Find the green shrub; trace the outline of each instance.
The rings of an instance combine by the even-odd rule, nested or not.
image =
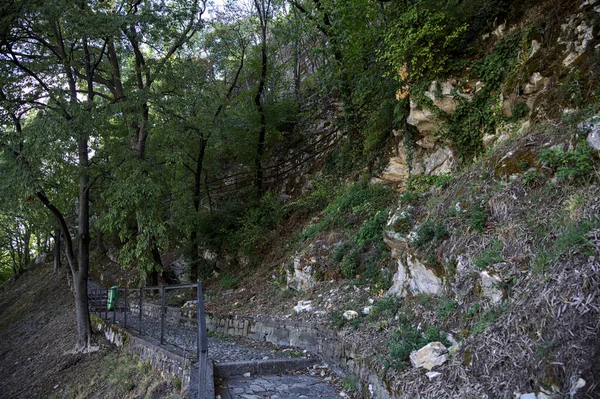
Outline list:
[[[240,282],[241,281],[237,278],[229,274],[226,274],[222,275],[219,281],[219,284],[222,288],[227,289],[232,289],[236,287]]]
[[[409,77],[411,81],[423,80],[427,77],[437,76],[448,70],[453,55],[461,52],[467,26],[456,21],[450,11],[430,1],[418,1],[409,5],[404,2],[399,2],[392,10],[393,14],[384,34],[384,50],[381,54],[381,58],[389,65],[391,70],[398,71],[403,65],[408,64],[410,71]]]
[[[342,381],[342,388],[347,391],[357,391],[359,387],[359,383],[356,379],[352,377],[346,376]]]
[[[433,220],[430,220],[420,226],[416,231],[416,236],[412,241],[416,248],[421,248],[433,241],[439,242],[445,239],[449,236],[449,232],[443,223],[438,223]]]
[[[284,217],[286,212],[282,201],[272,193],[267,193],[253,206],[248,208],[241,221],[241,227],[236,234],[233,235],[234,245],[240,249],[245,254],[251,257],[255,256],[263,246],[271,242],[273,235],[274,228]]]
[[[594,227],[594,224],[590,222],[584,222],[576,224],[571,224],[567,225],[555,242],[554,245],[554,250],[557,255],[565,254],[569,252],[578,253],[587,256],[591,256],[595,254],[597,250],[594,244],[593,245],[585,235]]]
[[[469,223],[469,227],[481,233],[483,232],[486,226],[489,214],[488,210],[484,203],[476,203],[469,209],[468,213]]]
[[[308,213],[310,213],[323,210],[327,205],[335,196],[339,188],[331,182],[321,179],[314,179],[310,188],[304,195],[289,205],[290,208],[300,209],[304,210]]]
[[[597,156],[597,152],[593,147],[589,146],[586,140],[582,138],[573,149],[566,151],[561,147],[553,149],[542,150],[540,153],[540,159],[545,162],[556,171],[556,176],[560,179],[571,179],[575,181],[579,181],[588,183],[593,179],[595,170],[594,165]]]
[[[353,278],[357,274],[359,262],[360,257],[358,252],[356,249],[352,249],[349,253],[345,255],[340,263],[340,271],[343,277],[348,278]]]
[[[332,324],[337,328],[342,328],[345,324],[347,320],[343,317],[343,313],[339,311],[334,311],[332,312],[331,312],[329,317]]]
[[[437,175],[411,175],[407,182],[407,189],[414,192],[419,193],[423,193],[427,191],[432,187],[444,188],[448,186],[452,179],[452,175],[448,173]]]
[[[503,259],[501,251],[502,250],[502,246],[499,240],[495,239],[488,248],[484,249],[474,261],[475,266],[480,269],[484,269],[493,264],[500,263]]]
[[[388,345],[389,354],[386,365],[400,371],[405,369],[408,365],[409,356],[413,351],[417,350],[431,342],[441,341],[443,343],[447,344],[446,340],[441,336],[439,327],[435,326],[427,326],[423,334],[413,326],[406,317],[400,318],[398,329],[394,332],[392,341]]]
[[[356,236],[355,242],[362,246],[368,243],[381,241],[383,238],[383,234],[385,226],[387,221],[388,209],[385,209],[381,211],[377,211],[377,213],[365,221],[361,226]]]

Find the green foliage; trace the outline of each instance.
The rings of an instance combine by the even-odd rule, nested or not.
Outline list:
[[[330,320],[334,327],[338,328],[338,329],[342,328],[345,324],[347,320],[343,317],[343,313],[339,311],[332,311],[329,316]]]
[[[249,207],[241,219],[240,228],[234,236],[234,246],[238,247],[242,253],[252,258],[258,255],[261,249],[272,240],[276,225],[283,219],[286,213],[284,206],[281,200],[271,193],[267,193],[253,206]]]
[[[353,278],[357,272],[359,264],[360,256],[357,250],[353,248],[343,257],[340,263],[340,270],[343,277],[348,278]]]
[[[347,391],[353,392],[354,391],[358,391],[359,385],[358,381],[355,378],[347,376],[342,380],[342,388]]]
[[[390,227],[395,232],[401,234],[406,234],[410,232],[412,225],[409,213],[403,210],[397,217]]]
[[[598,221],[595,223],[585,221],[580,223],[568,224],[560,234],[554,243],[554,250],[557,255],[572,253],[579,253],[586,256],[593,256],[597,251],[595,246],[586,236],[587,233],[592,230],[595,226],[599,225]]]
[[[480,60],[476,61],[473,67],[474,74],[485,83],[485,92],[488,96],[494,90],[498,89],[502,83],[518,62],[518,52],[521,39],[521,32],[516,32],[511,34],[497,43],[493,51]]]
[[[392,190],[380,185],[370,185],[366,179],[348,186],[343,190],[327,205],[323,212],[323,217],[317,224],[313,225],[303,232],[303,236],[307,238],[311,237],[324,230],[336,227],[354,227],[361,220],[368,219],[369,221],[365,226],[362,235],[363,240],[370,235],[378,235],[377,230],[380,226],[385,213],[380,211],[383,207],[387,206],[394,196]],[[381,216],[377,215],[381,212]]]
[[[479,202],[472,205],[468,211],[467,216],[469,220],[469,227],[481,233],[483,232],[486,226],[489,215],[489,211],[483,202]]]
[[[449,233],[446,227],[443,223],[437,222],[434,220],[429,220],[417,228],[415,237],[412,241],[416,248],[422,248],[428,244],[432,242],[440,242],[449,237]]]
[[[440,298],[435,305],[435,309],[437,314],[441,319],[445,319],[455,314],[457,310],[457,304],[453,299],[448,299]]]
[[[0,268],[0,285],[1,285],[13,276],[13,273],[11,267],[7,265],[1,265]]]
[[[394,332],[392,340],[388,345],[389,354],[385,365],[400,371],[406,369],[411,352],[417,350],[431,342],[441,341],[446,342],[440,333],[439,326],[427,326],[423,333],[413,326],[409,319],[405,316],[400,318],[398,327]]]
[[[390,296],[381,299],[375,302],[369,314],[369,320],[386,319],[393,319],[400,310],[402,305],[401,299],[395,296]]]
[[[499,263],[503,260],[502,253],[502,245],[499,240],[496,239],[492,241],[489,247],[485,249],[480,253],[478,257],[474,259],[474,264],[478,269],[484,269],[488,267],[493,264]]]
[[[364,222],[361,226],[356,236],[355,240],[359,245],[364,246],[369,243],[373,242],[377,242],[383,239],[383,233],[387,220],[387,216],[389,211],[386,209],[375,212],[377,213],[371,217]]]
[[[222,288],[227,289],[232,289],[237,287],[240,282],[240,280],[236,277],[235,277],[230,274],[223,274],[219,280],[219,284]]]
[[[407,190],[409,190],[418,193],[423,193],[428,191],[431,187],[444,188],[448,186],[452,180],[452,175],[448,173],[437,175],[411,175],[407,182]]]
[[[421,0],[410,4],[399,2],[395,7],[396,12],[387,27],[384,38],[385,50],[380,54],[382,59],[389,64],[391,70],[395,73],[401,69],[403,65],[408,64],[410,80],[415,81],[439,75],[447,71],[452,57],[461,52],[467,26],[456,21],[449,10],[439,6],[438,2]]]
[[[336,195],[338,188],[330,181],[323,179],[318,179],[311,180],[311,185],[308,191],[301,197],[287,206],[293,209],[303,209],[309,214],[314,212],[323,210],[327,205]]]
[[[502,306],[488,309],[480,313],[480,308],[474,313],[475,317],[471,329],[471,333],[475,335],[482,333],[498,319],[501,315],[507,309],[507,305],[503,304]]]
[[[484,87],[474,95],[472,101],[467,101],[461,98],[456,110],[449,118],[449,126],[446,135],[456,146],[458,154],[462,160],[468,161],[482,153],[482,138],[485,133],[491,133],[495,131],[495,126],[500,116],[494,113],[493,95],[516,65],[520,39],[520,34],[518,32],[506,38],[499,41],[494,50],[483,58],[475,62],[473,69],[474,75],[485,83]]]
[[[575,147],[566,151],[561,147],[553,149],[548,149],[540,151],[540,159],[556,171],[556,175],[560,180],[568,179],[577,182],[589,183],[594,178],[595,166],[595,161],[598,155],[594,148],[588,145],[586,140],[582,138]]]

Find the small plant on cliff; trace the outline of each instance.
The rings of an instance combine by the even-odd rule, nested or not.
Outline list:
[[[469,227],[470,227],[480,233],[482,233],[486,226],[489,214],[489,212],[485,204],[480,202],[475,204],[470,208],[468,213],[469,221]]]
[[[443,343],[447,344],[446,340],[441,336],[439,326],[427,326],[423,333],[413,326],[409,319],[405,316],[402,316],[399,321],[399,325],[394,333],[392,341],[388,345],[389,354],[386,363],[386,367],[391,367],[397,370],[403,370],[407,367],[410,354],[431,342],[441,341]]]
[[[540,159],[545,162],[556,171],[556,175],[560,180],[568,179],[576,182],[589,183],[594,177],[595,168],[594,167],[595,160],[597,157],[597,152],[589,145],[585,139],[581,139],[573,149],[565,151],[562,147],[551,149],[542,150],[540,153]]]
[[[416,235],[412,242],[417,248],[421,248],[433,241],[439,242],[449,237],[449,233],[446,227],[443,223],[437,222],[433,220],[430,220],[421,225],[416,231]]]

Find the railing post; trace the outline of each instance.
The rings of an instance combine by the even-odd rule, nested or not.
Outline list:
[[[160,345],[164,344],[164,332],[165,312],[165,288],[163,285],[161,288],[161,322],[160,341]]]
[[[141,336],[143,331],[142,326],[142,313],[143,295],[143,290],[144,289],[140,288],[139,297],[139,332]]]
[[[125,287],[124,292],[125,297],[124,299],[125,305],[124,303],[125,308],[124,313],[124,327],[127,328],[127,319],[128,301],[128,289],[126,288]]]
[[[113,325],[116,324],[116,314],[118,306],[118,294],[119,290],[117,287],[117,293],[115,294],[113,290]],[[116,301],[115,299],[116,297]]]
[[[206,331],[206,324],[204,304],[202,288],[202,284],[198,281],[197,288],[197,339],[198,361],[198,369],[199,373],[198,380],[198,398],[201,399],[202,397],[203,380],[206,374],[206,367],[208,351],[208,339]]]

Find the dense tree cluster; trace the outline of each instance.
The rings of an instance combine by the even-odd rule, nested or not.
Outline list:
[[[286,174],[286,156],[295,157],[320,136],[309,125],[324,110],[335,108],[338,136],[337,145],[328,158],[331,174],[377,169],[393,130],[402,127],[408,103],[395,97],[398,88],[450,70],[452,57],[466,50],[463,45],[468,36],[487,27],[482,21],[474,28],[465,21],[474,16],[487,23],[505,10],[503,1],[463,2],[434,0],[379,1],[365,0],[242,0],[215,6],[204,0],[5,0],[0,7],[0,211],[0,265],[19,273],[30,260],[31,253],[47,251],[52,237],[62,238],[76,301],[80,349],[86,349],[90,337],[86,287],[92,239],[102,247],[107,239],[120,250],[120,264],[134,268],[152,285],[162,269],[160,254],[176,246],[185,251],[194,281],[210,271],[200,255],[203,251],[243,253],[250,258],[270,227],[282,217],[278,196],[269,192]]]

